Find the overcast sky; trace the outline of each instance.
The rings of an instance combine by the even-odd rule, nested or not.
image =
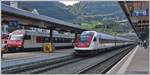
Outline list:
[[[73,5],[79,2],[80,1],[58,1],[60,2],[66,5],[66,6],[71,5]]]

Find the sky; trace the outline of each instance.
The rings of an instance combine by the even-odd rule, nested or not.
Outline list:
[[[58,1],[60,2],[66,5],[66,6],[71,5],[73,5],[79,2],[80,1]]]

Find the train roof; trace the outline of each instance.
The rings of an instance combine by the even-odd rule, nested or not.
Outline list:
[[[103,33],[98,33],[97,35],[101,37],[99,38],[106,39],[110,39],[110,40],[115,38],[116,37]]]
[[[128,41],[132,41],[129,39],[120,37],[116,37],[117,40]]]
[[[21,32],[29,34],[27,35],[32,35],[45,36],[49,36],[49,32],[42,32],[34,30],[30,30],[18,29],[20,30],[16,30],[10,33],[9,35],[11,35],[12,34],[20,31]],[[70,38],[74,38],[74,36],[72,35],[67,34],[69,35],[66,34],[61,34],[54,31],[53,34],[54,37],[61,37]]]
[[[103,33],[98,33],[98,36],[99,34],[101,38],[106,39],[115,40],[113,39],[117,40],[126,41],[132,41],[130,39],[119,37],[115,36],[117,37],[107,34]]]
[[[43,15],[40,14],[40,15],[35,14],[29,11],[24,10],[19,8],[15,8],[11,7],[8,5],[1,3],[1,8],[2,12],[12,14],[19,16],[26,17],[32,19],[38,20],[46,22],[51,23],[57,26],[58,24],[58,27],[62,26],[69,27],[74,29],[78,29],[75,31],[79,30],[84,31],[85,30],[89,30],[84,28],[83,27],[82,29],[80,25],[67,22],[60,20],[50,17]]]
[[[115,40],[128,41],[132,41],[130,39],[119,37],[115,36],[117,37],[111,35],[99,32],[93,31],[88,31],[91,32],[96,32],[99,37],[103,39],[114,40],[115,38]]]

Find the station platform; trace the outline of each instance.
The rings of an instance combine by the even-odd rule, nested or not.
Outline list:
[[[4,54],[3,59],[1,59],[1,68],[3,68],[13,66],[25,64],[36,62],[45,60],[49,60],[59,58],[68,56],[73,55],[71,54],[75,51],[72,49],[67,49],[61,50],[63,49],[59,50],[55,50],[54,52],[50,53],[45,53],[42,51],[31,52],[27,52],[13,53]]]
[[[149,74],[149,48],[145,49],[144,48],[144,47],[138,46],[136,47],[122,59],[112,68],[106,73],[108,74]]]

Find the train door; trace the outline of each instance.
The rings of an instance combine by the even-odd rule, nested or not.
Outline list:
[[[99,46],[100,50],[101,48],[105,48],[105,41],[101,35],[99,38]]]
[[[25,34],[23,40],[24,38],[24,48],[32,48],[34,44],[32,43],[31,39],[31,35],[29,35]]]
[[[31,36],[32,45],[33,43],[34,45],[34,47],[38,47],[36,41],[36,35],[35,35]]]
[[[93,43],[94,45],[92,46],[96,49],[98,49],[99,44],[98,44],[97,40],[99,39],[95,36],[94,35]]]
[[[98,36],[98,48],[100,49],[102,46],[101,36]]]

